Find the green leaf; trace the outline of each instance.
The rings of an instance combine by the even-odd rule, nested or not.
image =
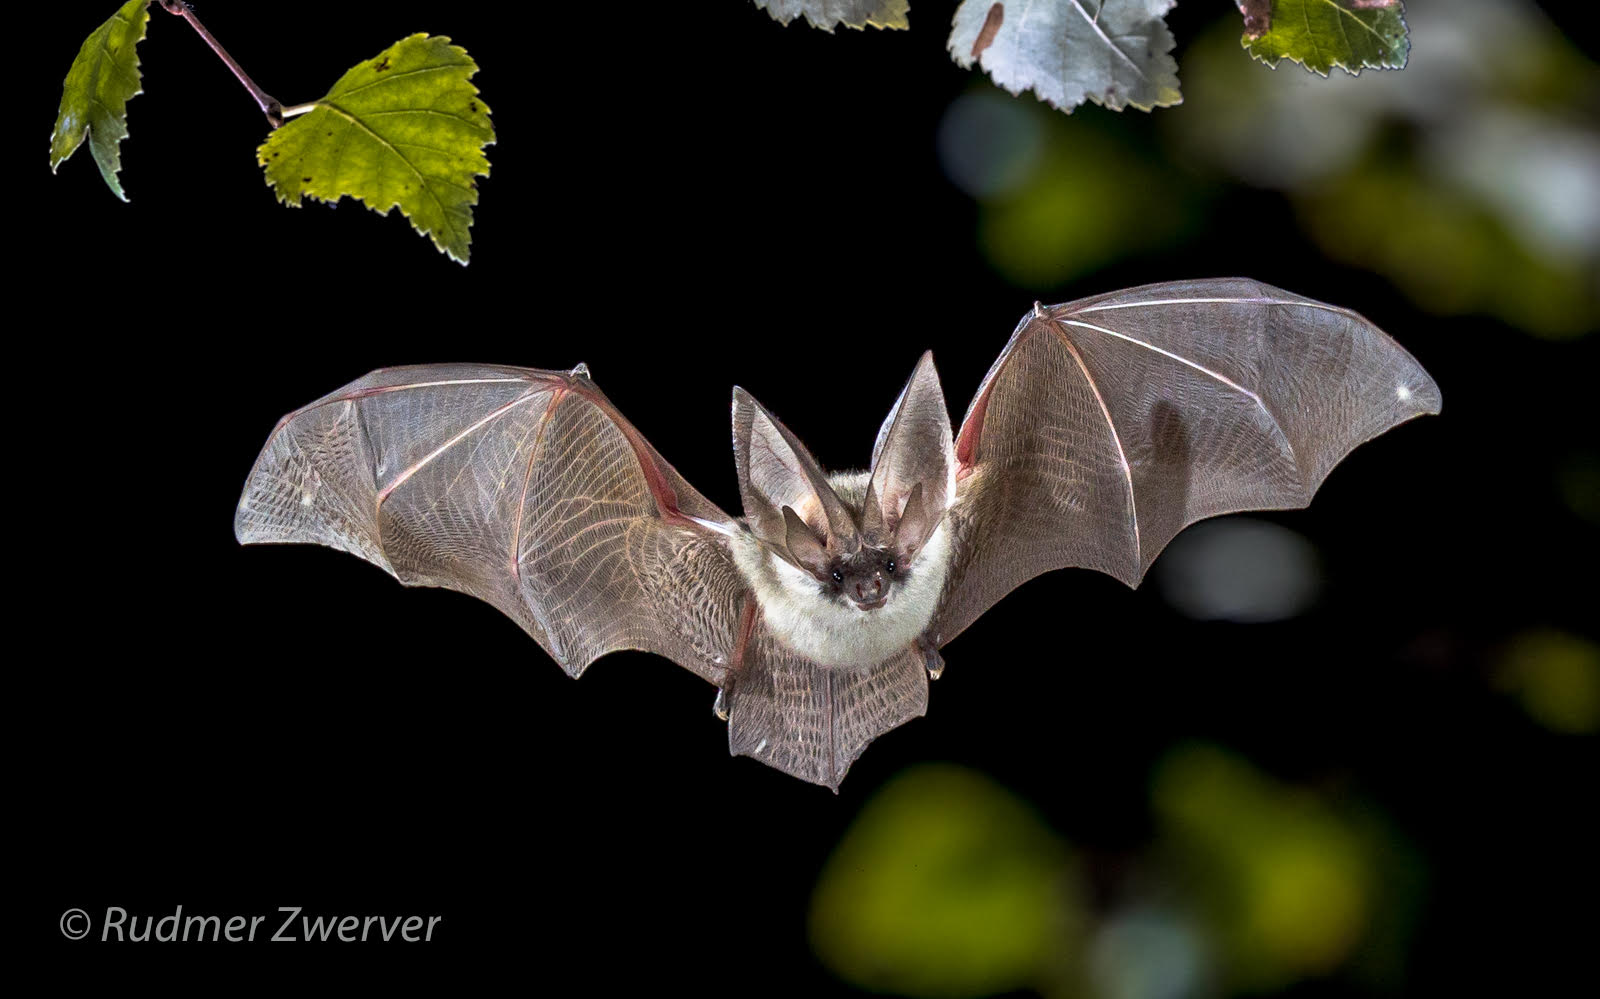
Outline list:
[[[1030,87],[1040,99],[1068,113],[1086,99],[1115,111],[1131,105],[1142,110],[1181,103],[1175,60],[1169,55],[1175,41],[1162,19],[1176,0],[1044,0],[996,2],[989,0],[964,0],[956,12],[947,46],[955,62],[968,69],[977,61],[999,85],[1015,95]]]
[[[924,764],[897,776],[866,802],[821,872],[812,902],[809,933],[817,955],[838,975],[872,991],[915,996],[975,996],[1039,985],[1081,947],[1082,903],[1078,869],[1063,844],[1027,803],[980,773],[952,766]]]
[[[1364,68],[1399,69],[1405,66],[1410,46],[1401,0],[1271,0],[1269,12],[1264,0],[1240,0],[1239,6],[1245,16],[1246,30],[1240,42],[1255,58],[1274,68],[1281,58],[1287,58],[1324,77],[1336,66],[1355,76]]]
[[[119,144],[126,136],[126,101],[142,92],[136,46],[144,38],[148,19],[147,0],[130,0],[85,40],[65,79],[58,116],[51,139],[51,167],[53,172],[79,148],[86,136],[90,142],[90,151],[111,191],[121,200],[128,201],[119,181],[120,161]]]
[[[488,175],[490,166],[482,148],[496,141],[488,110],[469,80],[478,67],[462,48],[450,45],[447,37],[415,34],[347,72],[311,110],[279,127],[257,151],[268,182],[281,202],[298,207],[306,196],[333,203],[348,194],[382,215],[397,206],[419,232],[431,237],[437,248],[463,264],[468,263],[473,206],[478,202],[475,177]]]
[[[869,25],[879,28],[896,29],[909,29],[908,14],[909,0],[754,0],[756,6],[767,11],[771,17],[786,26],[796,17],[802,15],[815,27],[831,33],[834,27],[841,23],[848,27],[862,29]]]

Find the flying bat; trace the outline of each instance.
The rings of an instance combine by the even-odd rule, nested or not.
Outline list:
[[[484,599],[518,622],[570,676],[615,649],[645,650],[673,660],[716,686],[715,710],[728,724],[730,751],[833,789],[872,739],[926,712],[929,680],[943,671],[940,649],[1011,590],[1044,571],[1074,566],[1103,571],[1135,587],[1164,546],[1190,522],[1233,511],[1304,507],[1330,470],[1354,447],[1415,416],[1440,411],[1438,386],[1406,351],[1359,314],[1242,278],[1154,284],[1031,311],[1022,318],[954,433],[931,355],[924,353],[877,435],[869,470],[829,474],[784,424],[740,388],[733,389],[733,441],[744,517],[730,517],[686,482],[595,385],[583,364],[567,372],[464,363],[380,369],[280,419],[254,466],[238,506],[234,532],[241,543],[311,542],[346,550],[380,566],[407,585],[448,587]]]

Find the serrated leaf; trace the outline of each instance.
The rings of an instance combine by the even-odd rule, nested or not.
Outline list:
[[[136,46],[145,36],[148,19],[147,0],[130,0],[85,40],[64,81],[62,98],[51,140],[51,167],[53,172],[89,138],[90,152],[108,186],[119,199],[128,201],[119,181],[120,162],[119,143],[127,137],[126,102],[142,92]]]
[[[1129,105],[1144,110],[1181,103],[1176,63],[1169,54],[1175,42],[1163,19],[1175,0],[1009,0],[965,0],[956,11],[948,47],[954,60],[966,69],[977,60],[997,84],[1014,94],[1031,88],[1040,99],[1067,113],[1086,99],[1116,111]]]
[[[469,259],[472,207],[478,200],[474,177],[488,175],[490,166],[482,148],[496,141],[488,110],[469,80],[478,67],[461,47],[450,45],[447,37],[415,34],[347,72],[312,110],[276,129],[256,154],[279,201],[298,207],[306,196],[333,203],[348,194],[382,215],[397,206],[419,232],[431,237],[438,249],[464,265]]]
[[[756,6],[767,11],[774,19],[787,26],[795,17],[803,15],[812,26],[831,33],[834,27],[839,24],[860,30],[868,26],[890,29],[909,29],[908,13],[910,0],[754,0]]]
[[[1401,0],[1271,0],[1269,13],[1263,0],[1251,0],[1239,4],[1246,17],[1246,29],[1240,43],[1254,57],[1272,68],[1285,57],[1324,77],[1336,66],[1355,76],[1364,68],[1399,69],[1405,66],[1410,46]]]

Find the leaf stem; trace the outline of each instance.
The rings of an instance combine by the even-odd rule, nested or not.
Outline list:
[[[190,6],[180,0],[160,0],[162,7],[170,13],[184,18],[228,67],[249,92],[267,118],[273,129],[282,126],[284,119],[283,108],[279,102],[259,88],[199,20]]]

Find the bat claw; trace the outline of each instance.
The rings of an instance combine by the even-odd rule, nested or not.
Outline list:
[[[921,655],[930,680],[936,680],[940,678],[945,667],[945,663],[935,644],[920,638],[914,644],[915,650]]]
[[[727,689],[719,687],[714,701],[713,708],[714,714],[721,720],[725,722],[729,721],[729,714],[727,702]]]

